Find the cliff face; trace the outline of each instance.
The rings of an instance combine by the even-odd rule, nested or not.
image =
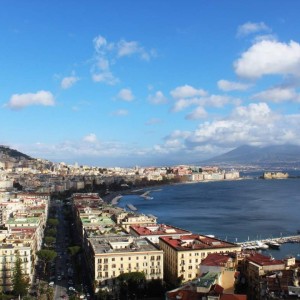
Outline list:
[[[289,174],[288,173],[280,172],[264,172],[263,177],[265,179],[283,179],[288,178]]]

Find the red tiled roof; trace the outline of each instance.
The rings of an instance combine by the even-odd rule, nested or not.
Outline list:
[[[144,226],[136,225],[132,225],[131,228],[132,229],[140,236],[159,235],[164,235],[169,236],[173,234],[188,234],[192,232],[185,230],[168,225],[162,224],[156,224],[154,225]],[[170,230],[173,230],[173,232],[170,232]]]
[[[210,266],[224,266],[228,261],[228,260],[232,258],[230,256],[225,254],[213,253],[214,254],[209,254],[206,258],[201,261],[201,265]]]
[[[252,262],[262,266],[273,265],[280,265],[284,264],[284,261],[282,260],[276,260],[271,257],[260,254],[260,253],[255,252],[246,258],[246,259]]]
[[[181,238],[173,238],[170,236],[166,236],[160,237],[160,240],[162,240],[170,246],[178,250],[195,250],[214,249],[225,248],[238,247],[238,245],[228,242],[220,240],[219,239],[207,236],[201,235],[191,234],[193,235],[184,235],[179,237]]]

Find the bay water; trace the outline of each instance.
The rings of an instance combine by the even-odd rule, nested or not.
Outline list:
[[[122,197],[118,206],[128,209],[127,204],[133,204],[139,213],[152,214],[158,218],[157,222],[174,226],[200,234],[213,235],[218,238],[232,242],[241,242],[245,241],[295,235],[300,228],[300,178],[295,178],[271,180],[263,180],[252,174],[248,174],[239,180],[229,181],[215,181],[183,184],[167,185],[162,187],[147,189],[150,193],[148,199],[137,195],[127,195]],[[300,259],[300,243],[291,244],[281,245],[280,250],[267,250],[266,252],[277,258],[283,258],[289,255],[293,255]]]

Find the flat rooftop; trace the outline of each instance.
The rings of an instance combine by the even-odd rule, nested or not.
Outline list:
[[[157,251],[161,251],[150,242],[143,238],[138,238],[128,235],[124,235],[122,236],[108,236],[104,237],[90,238],[89,240],[94,250],[95,254],[114,253],[134,252]]]

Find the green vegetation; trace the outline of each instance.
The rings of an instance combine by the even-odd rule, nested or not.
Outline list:
[[[15,296],[19,296],[22,297],[27,294],[29,283],[28,279],[22,272],[22,262],[19,256],[16,259],[12,280],[13,284],[13,292]]]
[[[129,273],[124,273],[118,276],[117,279],[119,281],[120,291],[120,299],[124,299],[131,298],[141,299],[145,293],[146,289],[146,278],[144,273],[142,272],[131,272]]]
[[[58,253],[52,250],[42,249],[37,252],[37,255],[40,260],[43,261],[44,265],[44,272],[45,274],[47,264],[55,259]]]
[[[59,224],[59,220],[55,218],[50,218],[47,220],[47,224],[52,227],[57,227]]]

